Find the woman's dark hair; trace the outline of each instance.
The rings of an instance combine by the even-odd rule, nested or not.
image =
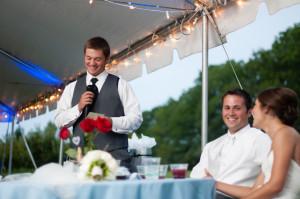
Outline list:
[[[107,41],[103,38],[98,36],[99,37],[94,37],[90,39],[85,43],[84,48],[84,53],[85,53],[87,48],[91,49],[100,50],[100,49],[102,50],[105,57],[106,58],[110,56],[110,47]]]
[[[298,116],[298,97],[296,93],[292,90],[288,88],[282,87],[279,87],[275,88],[269,88],[264,90],[259,93],[257,98],[258,100],[261,104],[262,108],[267,107],[274,112],[275,115],[285,124],[291,126],[293,126],[294,122],[297,120]]]

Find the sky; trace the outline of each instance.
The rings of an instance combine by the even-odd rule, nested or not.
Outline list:
[[[198,53],[185,58],[181,60],[179,59],[176,51],[174,51],[174,58],[172,64],[149,74],[144,74],[140,77],[129,82],[134,92],[140,103],[142,111],[150,110],[155,107],[165,105],[170,98],[177,100],[183,92],[187,91],[191,87],[195,86],[195,81],[198,76],[202,68],[202,53]],[[273,15],[268,14],[266,5],[262,3],[259,8],[258,13],[254,22],[234,32],[227,35],[227,42],[224,46],[230,59],[237,61],[241,61],[242,60],[246,62],[252,57],[253,52],[256,52],[261,49],[267,50],[271,48],[276,36],[279,36],[279,33],[284,31],[295,24],[300,22],[300,4],[290,7],[284,9],[279,11]],[[55,110],[29,120],[23,121],[19,123],[25,134],[36,129],[37,128],[44,129],[49,121],[53,122],[55,113]],[[211,65],[226,63],[227,58],[222,45],[209,50],[208,55],[208,64]],[[0,126],[0,138],[3,138],[7,131],[8,125],[9,127],[8,131],[10,132],[11,124],[1,123]]]

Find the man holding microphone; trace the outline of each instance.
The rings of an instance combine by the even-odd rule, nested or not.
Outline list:
[[[109,62],[110,56],[110,48],[108,42],[104,39],[100,37],[93,37],[86,42],[84,46],[85,61],[85,65],[87,72],[85,76],[67,85],[58,103],[56,114],[54,120],[55,123],[58,128],[73,126],[73,135],[81,135],[83,132],[79,125],[85,118],[89,111],[101,114],[104,114],[104,116],[112,125],[111,131],[105,134],[99,133],[95,139],[94,143],[98,149],[108,151],[116,159],[121,160],[121,166],[125,166],[130,169],[130,156],[128,150],[128,141],[127,134],[128,134],[139,128],[143,120],[139,103],[130,86],[126,81],[105,71],[105,65]]]

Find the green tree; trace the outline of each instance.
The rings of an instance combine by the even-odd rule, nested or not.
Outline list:
[[[33,157],[35,161],[37,168],[45,164],[52,162],[58,162],[59,154],[60,140],[56,134],[57,129],[53,122],[49,122],[43,132],[39,127],[34,131],[28,133],[25,138],[31,151]],[[34,167],[27,150],[23,139],[21,135],[21,130],[17,129],[14,133],[12,167],[12,173],[25,172],[34,172]],[[11,137],[9,137],[7,141],[5,157],[4,161],[6,170],[3,172],[7,172],[9,161],[10,141]],[[1,150],[2,148],[1,154],[3,153],[5,142],[0,142]]]

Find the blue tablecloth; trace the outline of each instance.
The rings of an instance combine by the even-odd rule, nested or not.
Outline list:
[[[13,182],[0,182],[0,199],[56,199],[60,198],[65,199],[73,198],[78,199],[150,199],[206,199],[215,198],[215,181],[212,179],[192,179],[188,178],[186,179],[174,179],[154,180],[108,181],[89,183],[79,183],[60,185],[41,184],[20,182],[17,181]]]

